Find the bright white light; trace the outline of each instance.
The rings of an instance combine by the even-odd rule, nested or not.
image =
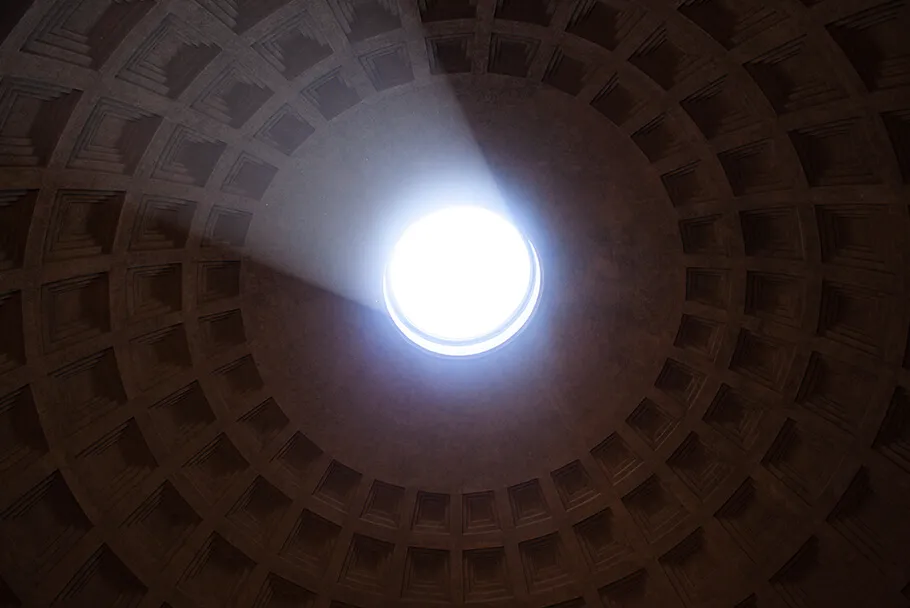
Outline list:
[[[408,338],[424,348],[444,355],[461,356],[475,354],[495,348],[516,334],[531,316],[540,293],[540,270],[537,255],[530,243],[513,225],[495,213],[481,207],[449,207],[425,216],[408,227],[393,250],[384,279],[384,289],[386,304],[393,321]]]

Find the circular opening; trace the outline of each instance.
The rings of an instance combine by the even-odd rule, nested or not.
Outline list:
[[[529,320],[540,294],[541,278],[539,259],[531,243],[510,223],[499,215],[481,207],[451,207],[437,211],[418,220],[407,228],[393,250],[384,278],[384,292],[386,305],[392,319],[404,335],[419,346],[442,355],[465,356],[486,352],[502,344],[515,335]]]

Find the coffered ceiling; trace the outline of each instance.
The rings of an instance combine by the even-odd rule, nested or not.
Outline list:
[[[910,0],[3,0],[0,20],[0,606],[344,608],[450,605],[541,608],[904,607],[910,600],[910,373],[907,262],[910,244]],[[464,195],[465,181],[495,195],[539,249],[546,279],[541,308],[519,338],[486,357],[456,361],[428,356],[403,341],[377,305],[377,280],[391,234],[440,191]]]

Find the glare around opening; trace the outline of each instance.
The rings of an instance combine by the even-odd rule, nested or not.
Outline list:
[[[463,356],[481,353],[499,346],[517,333],[531,317],[540,294],[541,275],[538,257],[531,243],[506,219],[484,208],[465,206],[444,208],[421,218],[407,228],[393,250],[384,279],[384,296],[390,316],[405,336],[423,348],[444,355]]]

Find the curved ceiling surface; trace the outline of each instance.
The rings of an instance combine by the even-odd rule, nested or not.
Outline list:
[[[540,608],[906,606],[910,598],[910,391],[906,265],[910,227],[910,1],[884,0],[5,0],[0,21],[0,606],[225,606],[345,608],[460,605]],[[420,213],[451,202],[479,202],[509,216],[533,241],[543,264],[545,288],[538,313],[517,339],[487,356],[462,361],[433,357],[404,342],[380,306],[384,258],[405,225]]]

